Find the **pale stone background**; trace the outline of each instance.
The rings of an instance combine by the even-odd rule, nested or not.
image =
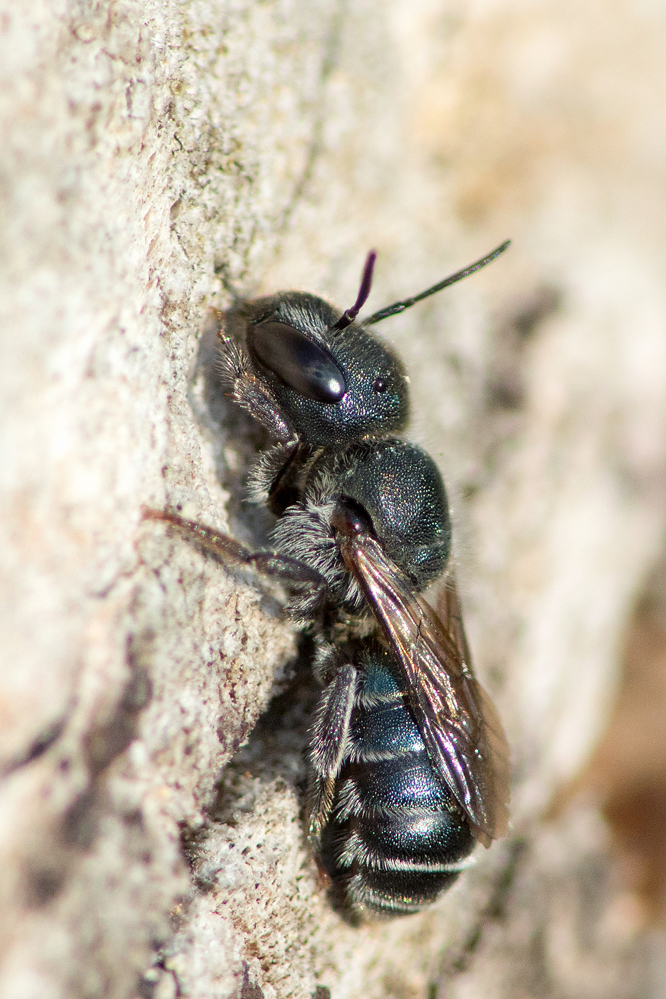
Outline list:
[[[0,677],[0,995],[5,999],[190,996],[197,999],[338,999],[614,999],[664,995],[664,950],[658,935],[646,932],[609,859],[608,832],[591,801],[564,796],[605,725],[616,686],[626,619],[662,546],[666,514],[666,10],[659,2],[641,1],[282,0],[4,1],[0,6],[2,413],[2,669]],[[367,248],[380,251],[371,309],[416,292],[509,237],[514,247],[486,272],[380,327],[404,356],[413,381],[413,433],[439,460],[453,500],[458,570],[477,667],[504,717],[515,757],[514,828],[432,911],[378,927],[350,930],[328,907],[303,839],[302,796],[307,719],[315,693],[275,593],[211,564],[141,515],[141,506],[182,503],[186,512],[259,543],[267,520],[243,504],[243,478],[261,437],[223,399],[214,377],[215,313],[232,295],[300,287],[351,305]]]

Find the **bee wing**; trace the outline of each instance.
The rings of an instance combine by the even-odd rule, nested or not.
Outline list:
[[[416,595],[406,575],[386,556],[378,542],[366,533],[345,538],[341,543],[341,552],[346,564],[358,580],[366,598],[405,674],[417,723],[430,758],[476,830],[478,838],[486,845],[507,831],[509,775],[507,742],[494,707],[473,674],[455,584],[449,584],[443,599],[443,622],[425,600]]]

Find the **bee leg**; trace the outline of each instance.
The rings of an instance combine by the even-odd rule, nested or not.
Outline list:
[[[249,495],[253,502],[265,505],[277,517],[282,517],[288,507],[300,501],[303,495],[303,483],[308,464],[312,458],[312,450],[296,440],[284,444],[279,443],[263,451],[258,461],[250,470],[248,482]]]
[[[269,550],[253,551],[231,537],[214,531],[204,525],[185,519],[172,512],[147,509],[143,513],[144,519],[164,521],[176,529],[185,540],[225,565],[242,565],[256,570],[268,576],[277,578],[288,584],[310,586],[322,594],[328,589],[325,578],[318,572],[300,561]]]
[[[358,685],[358,671],[352,663],[345,663],[338,670],[334,678],[323,691],[316,710],[311,731],[309,758],[313,771],[313,779],[310,792],[310,835],[316,840],[326,822],[332,801],[335,781],[339,773],[347,751],[349,739],[350,722]]]
[[[284,445],[296,440],[296,434],[283,414],[278,403],[267,386],[260,381],[253,372],[250,359],[243,349],[232,340],[224,339],[220,343],[219,369],[222,382],[230,388],[232,399],[262,425],[272,435]]]

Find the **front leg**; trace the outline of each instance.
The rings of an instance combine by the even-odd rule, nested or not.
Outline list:
[[[243,348],[230,339],[222,338],[220,343],[219,366],[221,381],[231,389],[231,395],[235,402],[255,419],[273,436],[283,445],[295,444],[296,438],[295,431],[283,414],[277,401],[267,385],[254,372],[250,358]]]

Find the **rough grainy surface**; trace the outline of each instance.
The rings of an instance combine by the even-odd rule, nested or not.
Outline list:
[[[624,623],[666,527],[666,298],[664,293],[666,17],[657,3],[443,3],[433,0],[361,0],[35,2],[0,7],[2,438],[0,753],[0,995],[5,999],[124,997],[215,999],[374,999],[658,996],[661,947],[643,934],[613,876],[604,825],[581,803],[545,823],[551,801],[585,761],[605,722],[616,682]],[[351,305],[367,247],[381,251],[371,306],[418,290],[510,236],[513,251],[482,275],[382,326],[411,371],[415,437],[440,460],[454,503],[457,563],[478,670],[499,704],[514,751],[514,837],[496,846],[433,910],[409,919],[354,931],[329,910],[303,839],[304,732],[316,692],[275,592],[212,564],[140,514],[142,507],[171,505],[256,543],[266,536],[267,519],[243,504],[243,477],[262,436],[227,406],[214,376],[216,316],[233,294],[301,287]]]

